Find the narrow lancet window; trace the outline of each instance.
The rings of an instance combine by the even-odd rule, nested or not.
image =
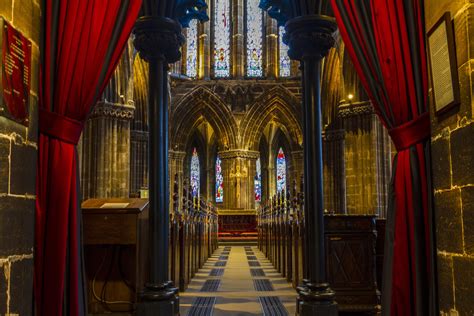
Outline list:
[[[230,22],[231,24],[230,15],[230,0],[215,0],[214,21],[214,73],[215,77],[230,77]]]

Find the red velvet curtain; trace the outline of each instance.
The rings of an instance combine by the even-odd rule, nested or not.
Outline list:
[[[434,268],[431,198],[429,141],[430,131],[428,99],[428,87],[423,6],[423,0],[331,0],[341,35],[359,76],[373,103],[374,107],[382,122],[386,126],[397,149],[392,180],[392,193],[387,218],[387,228],[382,300],[383,315],[436,315],[435,287],[433,273]]]
[[[39,130],[36,213],[34,290],[35,294],[36,316],[49,316],[64,315],[73,316],[85,314],[81,244],[81,222],[76,145],[78,141],[88,114],[100,95],[120,58],[141,6],[141,0],[43,0],[43,35],[41,51],[42,55],[40,89]]]

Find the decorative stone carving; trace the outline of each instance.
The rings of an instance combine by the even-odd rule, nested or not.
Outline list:
[[[344,140],[345,136],[345,132],[342,128],[341,130],[327,130],[322,132],[322,136],[324,141],[331,142]]]
[[[320,59],[324,57],[335,44],[335,34],[337,27],[333,18],[322,16],[317,16],[311,15],[309,16],[300,16],[289,21],[286,25],[286,31],[283,40],[290,48],[288,54],[291,59],[298,60],[302,60],[306,58],[316,58]]]
[[[252,159],[257,159],[260,157],[260,153],[258,151],[242,150],[227,150],[229,151],[225,151],[219,152],[219,156],[223,159],[243,158]]]
[[[134,117],[135,107],[132,105],[118,104],[112,103],[105,101],[101,101],[96,105],[91,113],[90,118],[101,117],[108,117],[116,119],[132,120]]]
[[[339,105],[338,110],[338,115],[339,117],[344,118],[355,116],[364,115],[370,115],[375,114],[375,112],[371,102],[369,101],[364,101],[364,102],[342,103]]]
[[[134,43],[135,47],[140,53],[140,57],[148,62],[153,59],[158,58],[165,58],[168,63],[173,63],[179,60],[181,57],[180,47],[185,43],[185,39],[182,33],[181,25],[175,20],[163,17],[158,17],[146,16],[138,19],[134,31],[135,36]]]

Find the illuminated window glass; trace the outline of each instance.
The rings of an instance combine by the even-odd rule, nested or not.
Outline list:
[[[259,157],[256,162],[256,167],[255,186],[255,201],[257,202],[261,202],[262,196],[262,189],[261,170],[261,162]]]
[[[280,147],[279,151],[278,151],[276,163],[277,179],[277,191],[280,192],[286,190],[286,158],[283,149]]]
[[[187,53],[186,60],[186,75],[193,78],[197,77],[197,68],[198,46],[198,23],[196,19],[192,19],[187,30],[186,55]]]
[[[288,56],[288,52],[289,48],[284,42],[283,44],[284,27],[280,27],[279,30],[279,71],[280,77],[289,77],[291,74],[291,61],[289,57]]]
[[[246,0],[247,16],[247,34],[247,75],[250,77],[259,77],[263,76],[263,13],[262,9],[259,8],[259,4],[260,0]]]
[[[196,148],[194,148],[193,151],[191,161],[190,184],[191,182],[192,196],[197,198],[200,194],[200,165],[198,153]]]
[[[215,4],[214,19],[214,73],[215,77],[230,77],[230,22],[231,24],[230,15],[230,0],[216,0]]]
[[[220,157],[218,156],[216,160],[216,203],[222,203],[224,194],[223,181],[224,179],[222,174],[221,161]]]

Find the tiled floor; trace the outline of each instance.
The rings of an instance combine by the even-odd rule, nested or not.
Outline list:
[[[234,246],[230,247],[220,247],[197,274],[186,291],[180,293],[181,315],[196,316],[206,316],[211,315],[215,316],[260,315],[273,316],[294,315],[296,306],[296,292],[276,270],[260,251],[255,247]],[[228,259],[221,257],[223,252]],[[259,261],[260,267],[253,263]],[[264,271],[255,271],[251,274],[251,269]],[[224,269],[222,274],[218,269]],[[228,255],[226,249],[230,249]],[[226,262],[224,266],[221,262]]]

